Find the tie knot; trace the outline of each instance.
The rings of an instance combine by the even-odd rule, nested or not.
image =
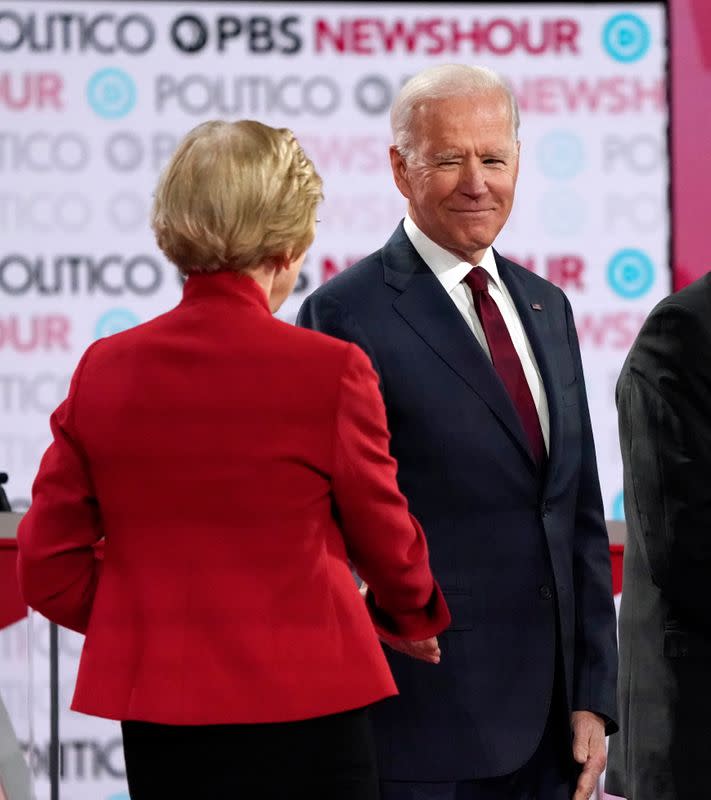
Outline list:
[[[488,273],[481,267],[474,267],[466,276],[464,280],[470,288],[473,293],[488,292]]]

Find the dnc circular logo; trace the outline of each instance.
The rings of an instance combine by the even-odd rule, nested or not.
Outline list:
[[[103,314],[96,323],[94,334],[94,338],[98,339],[118,333],[129,329],[140,323],[140,321],[137,315],[132,311],[125,309],[111,309]]]
[[[625,520],[624,502],[624,492],[620,490],[613,500],[612,505],[612,520],[623,521]]]
[[[633,299],[641,297],[650,289],[654,282],[654,267],[651,260],[643,251],[635,249],[625,249],[617,252],[611,259],[608,265],[607,272],[608,281],[612,289],[619,295],[628,299]]]
[[[639,16],[629,13],[617,14],[609,19],[604,28],[602,38],[604,48],[611,57],[618,61],[628,63],[636,61],[642,58],[648,50],[650,43],[650,35],[648,26]]]
[[[98,115],[107,119],[118,119],[129,113],[134,107],[136,100],[136,89],[132,78],[122,70],[114,68],[106,68],[95,73],[89,81],[87,88],[87,97],[90,106]]]
[[[565,179],[573,177],[581,171],[584,161],[583,145],[579,137],[571,132],[563,131],[552,131],[544,136],[539,142],[538,151],[538,159],[541,170],[548,177],[559,179]]]

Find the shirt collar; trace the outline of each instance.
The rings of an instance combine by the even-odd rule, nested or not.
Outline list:
[[[433,241],[420,230],[408,213],[404,220],[404,230],[413,246],[425,263],[440,281],[444,289],[450,294],[463,280],[473,267],[470,263],[461,260],[456,256]],[[500,289],[501,281],[492,246],[488,246],[478,265],[485,269],[491,279]]]

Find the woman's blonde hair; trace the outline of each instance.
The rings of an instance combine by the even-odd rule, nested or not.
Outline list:
[[[236,122],[210,121],[196,127],[182,140],[161,177],[156,190],[152,214],[152,225],[158,245],[167,257],[185,274],[223,269],[243,270],[276,259],[293,259],[304,253],[313,240],[317,206],[322,198],[322,180],[290,130],[273,128],[251,119]]]

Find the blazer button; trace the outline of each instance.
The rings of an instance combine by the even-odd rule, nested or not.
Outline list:
[[[541,585],[539,588],[539,593],[541,597],[545,600],[550,600],[552,597],[552,592],[551,588],[547,585]]]
[[[541,516],[544,517],[550,513],[552,506],[549,500],[547,500],[542,503],[541,510]]]

